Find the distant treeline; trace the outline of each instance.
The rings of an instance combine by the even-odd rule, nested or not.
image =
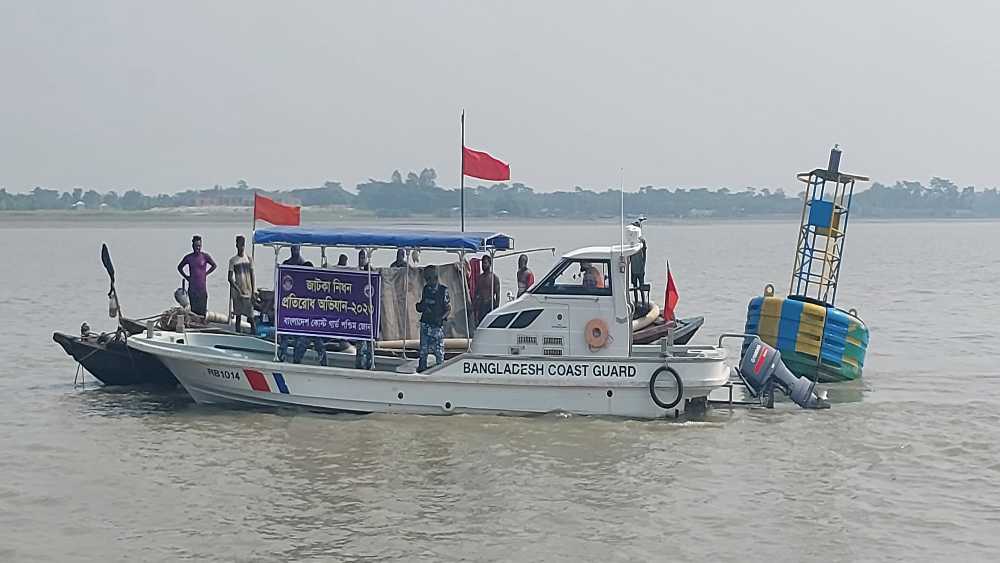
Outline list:
[[[356,194],[346,190],[337,182],[326,182],[322,187],[268,190],[252,187],[242,180],[235,185],[151,196],[132,188],[121,194],[79,188],[66,192],[38,187],[27,193],[10,193],[0,188],[0,210],[96,209],[144,210],[163,208],[251,205],[255,191],[285,202],[311,207],[340,206],[367,211],[381,217],[404,217],[412,215],[455,216],[460,211],[458,189],[438,186],[436,172],[429,168],[418,173],[410,172],[404,177],[396,170],[388,180],[369,180],[356,186]],[[672,188],[647,186],[625,194],[626,212],[631,215],[642,214],[661,217],[757,217],[799,213],[801,209],[801,193],[793,198],[780,189],[746,187],[742,189]],[[994,188],[979,190],[972,186],[960,188],[949,180],[935,177],[925,186],[918,182],[898,182],[890,186],[875,182],[870,188],[855,192],[852,211],[860,216],[877,217],[1000,217],[1000,193]],[[614,189],[598,191],[576,187],[569,191],[539,192],[521,183],[466,187],[466,214],[479,217],[494,216],[584,218],[618,216],[621,195]]]

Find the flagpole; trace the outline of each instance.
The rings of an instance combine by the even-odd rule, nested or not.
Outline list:
[[[251,261],[253,261],[255,253],[255,246],[253,242],[255,230],[256,216],[256,192],[254,192],[254,198],[252,207],[251,238]]]
[[[251,210],[251,234],[250,238],[251,244],[251,262],[253,265],[255,253],[255,246],[253,242],[255,230],[256,216],[256,192],[254,192],[254,198]],[[235,321],[233,314],[232,291],[232,287],[230,287],[230,294],[227,318],[231,319]],[[238,334],[241,328],[234,324],[235,330]]]
[[[460,218],[461,232],[464,232],[464,207],[465,209],[464,200],[464,157],[465,153],[464,140],[464,108],[461,114],[461,168],[460,173],[461,177],[460,184],[460,212],[461,220]]]

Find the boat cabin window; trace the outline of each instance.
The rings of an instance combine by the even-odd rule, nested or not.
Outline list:
[[[562,262],[539,283],[529,291],[534,294],[549,295],[578,295],[611,296],[611,267],[610,260],[567,259]]]

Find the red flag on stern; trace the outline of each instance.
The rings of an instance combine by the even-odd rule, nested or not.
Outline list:
[[[281,225],[296,226],[300,224],[300,207],[296,206],[279,203],[255,192],[254,197],[254,220],[262,220],[275,225]]]
[[[510,170],[509,165],[493,157],[486,152],[476,151],[463,146],[463,174],[469,176],[480,179],[491,181],[505,181],[510,179]]]
[[[663,315],[663,319],[666,321],[670,321],[675,319],[675,308],[679,299],[679,295],[669,267],[669,262],[667,262],[667,277]]]

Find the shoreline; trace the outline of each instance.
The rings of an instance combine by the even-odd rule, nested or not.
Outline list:
[[[251,207],[184,207],[180,208],[164,208],[136,211],[114,210],[50,210],[0,211],[0,229],[23,226],[28,223],[52,221],[74,224],[88,224],[107,222],[110,226],[117,223],[139,220],[153,224],[194,223],[205,220],[230,224],[251,222]],[[415,215],[404,217],[383,217],[367,211],[341,207],[328,208],[314,207],[302,207],[303,223],[320,225],[332,222],[363,223],[374,222],[393,225],[408,224],[439,224],[451,221],[458,221],[458,217],[443,217],[431,215]],[[768,215],[736,216],[673,217],[648,216],[649,220],[655,222],[691,225],[738,222],[751,223],[773,223],[794,221],[801,217],[800,212]],[[991,222],[1000,221],[1000,217],[973,216],[951,217],[896,216],[892,217],[854,217],[851,222],[876,223],[937,222]],[[595,220],[587,217],[569,217],[481,216],[467,215],[467,220],[515,223],[555,222],[568,223]],[[617,217],[600,217],[596,220],[617,220]]]

